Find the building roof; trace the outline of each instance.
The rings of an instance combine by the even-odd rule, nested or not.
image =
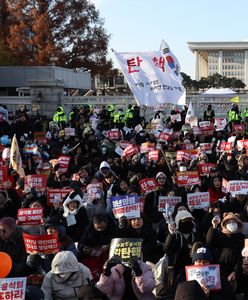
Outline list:
[[[242,41],[238,42],[189,42],[187,43],[189,48],[192,52],[203,50],[201,51],[208,50],[248,50],[248,41]]]
[[[69,69],[53,66],[0,66],[0,87],[29,87],[31,84],[31,82],[35,82],[46,85],[47,83],[51,83],[55,85],[63,86],[64,88],[79,89],[91,89],[91,74],[87,72],[83,72],[71,69]]]

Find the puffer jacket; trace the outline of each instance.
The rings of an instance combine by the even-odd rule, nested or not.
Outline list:
[[[100,278],[96,285],[96,286],[100,291],[108,296],[112,300],[122,300],[125,290],[125,280],[120,268],[120,265],[115,265],[111,270],[111,276],[106,276],[103,274],[101,274]],[[135,277],[133,274],[132,278],[132,282],[131,282],[134,293],[138,300],[151,300],[155,299],[152,291],[155,287],[155,281],[153,273],[151,268],[147,263],[141,262],[140,266],[142,271],[142,275]]]
[[[81,288],[88,285],[89,281],[93,279],[90,271],[87,267],[80,263],[78,263],[77,259],[73,253],[69,251],[64,251],[57,253],[52,262],[52,270],[46,274],[42,284],[41,288],[45,296],[45,300],[63,300],[67,299],[74,300],[78,300],[81,296]],[[59,274],[64,274],[67,273],[71,273],[71,276],[67,279],[60,277]]]

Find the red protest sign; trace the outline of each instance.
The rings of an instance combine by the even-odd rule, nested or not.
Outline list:
[[[184,161],[189,161],[190,159],[191,154],[190,153],[188,150],[178,150],[176,154],[176,159],[177,161],[181,161],[186,160]]]
[[[117,129],[113,129],[107,132],[107,137],[110,139],[114,139],[112,140],[119,139],[120,139],[120,131]]]
[[[59,156],[58,160],[57,160],[56,164],[60,164],[58,165],[60,166],[58,170],[60,173],[65,173],[67,172],[71,157],[69,156]]]
[[[212,123],[211,125],[203,127],[202,129],[201,127],[201,134],[205,136],[212,136],[214,131],[214,126]]]
[[[178,172],[176,173],[177,181],[178,186],[183,186],[196,185],[200,184],[200,180],[199,178],[198,171],[184,171],[182,172]]]
[[[153,178],[146,178],[141,180],[140,179],[139,183],[141,190],[141,191],[143,194],[147,194],[151,192],[156,191],[158,189],[158,185],[157,181]]]
[[[158,161],[159,157],[159,150],[153,150],[148,153],[148,158],[149,160]]]
[[[155,149],[155,144],[154,144],[147,142],[146,143],[142,143],[140,148],[140,152],[142,153],[146,153]]]
[[[226,142],[222,141],[219,146],[219,150],[221,151],[230,152],[232,151],[232,142]]]
[[[26,299],[25,294],[26,286],[26,282],[27,278],[25,277],[18,277],[14,278],[1,278],[0,281],[0,299],[23,300],[25,300]]]
[[[38,225],[42,223],[43,212],[43,208],[26,208],[22,209],[19,209],[18,212],[17,219],[18,217],[19,224],[20,226],[27,225]]]
[[[46,133],[44,132],[34,132],[34,141],[43,142],[41,143],[46,143],[47,141],[46,137]]]
[[[167,132],[161,132],[158,137],[158,141],[162,141],[166,142],[166,141],[170,140],[171,136],[172,135]]]
[[[58,238],[58,234],[44,235],[29,235],[25,233],[23,233],[23,239],[25,244],[26,252],[32,254],[49,254],[58,253],[60,250],[59,242]]]
[[[99,183],[96,183],[88,184],[86,188],[87,193],[89,202],[91,202],[97,199],[100,199],[102,195],[103,189],[103,185],[100,181]]]
[[[244,133],[245,131],[245,124],[233,124],[232,122],[232,132],[235,133],[239,132],[240,133]]]
[[[54,203],[62,205],[63,200],[67,194],[74,190],[72,189],[48,189],[47,192],[47,202],[48,206],[52,206],[53,204]]]
[[[215,164],[209,163],[205,163],[203,164],[198,164],[198,171],[200,176],[205,176],[210,174],[210,172],[211,168],[215,167]]]
[[[131,157],[133,155],[138,153],[137,150],[138,149],[133,146],[135,145],[130,144],[129,146],[124,149],[122,156],[128,158],[126,157]]]
[[[212,150],[212,143],[200,143],[199,148],[200,146],[200,151],[203,152],[208,153],[206,154],[211,154]]]
[[[43,175],[33,174],[35,175],[31,175],[25,176],[24,183],[25,187],[25,191],[31,189],[31,188],[35,188],[38,191],[45,191],[46,187],[47,175],[41,174]]]

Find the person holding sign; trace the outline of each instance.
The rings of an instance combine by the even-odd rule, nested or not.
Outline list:
[[[238,216],[231,212],[229,213],[224,213],[222,222],[219,218],[212,218],[212,227],[209,228],[206,239],[207,244],[215,249],[218,255],[217,260],[221,266],[221,270],[231,284],[234,284],[238,277],[241,272],[241,251],[243,247],[244,239],[242,232],[243,225],[241,221]],[[221,231],[219,231],[218,226],[221,225]]]
[[[0,251],[7,253],[11,257],[12,261],[12,268],[9,277],[13,277],[24,276],[28,274],[30,270],[26,264],[26,258],[27,256],[25,246],[23,241],[21,229],[16,226],[16,222],[13,218],[7,217],[3,217],[5,218],[0,219]]]
[[[112,300],[124,300],[128,299],[137,300],[151,300],[155,299],[152,291],[155,287],[155,281],[153,273],[151,267],[147,264],[142,261],[140,263],[136,260],[132,259],[125,264],[121,262],[120,258],[112,257],[104,263],[103,272],[101,275],[99,280],[96,285],[99,290],[105,294]]]

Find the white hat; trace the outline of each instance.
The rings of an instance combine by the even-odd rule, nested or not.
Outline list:
[[[10,148],[4,148],[2,154],[2,159],[5,160],[9,158],[10,158]]]
[[[182,210],[178,211],[176,216],[175,218],[176,228],[180,227],[179,226],[179,222],[182,220],[189,218],[194,219],[194,218],[191,213],[186,210]]]
[[[100,171],[102,168],[106,168],[111,169],[109,164],[107,163],[109,162],[103,161],[100,165]]]

